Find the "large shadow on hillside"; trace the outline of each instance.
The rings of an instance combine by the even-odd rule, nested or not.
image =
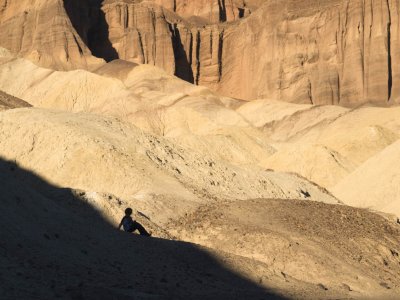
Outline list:
[[[119,58],[119,56],[109,39],[109,27],[104,13],[101,9],[103,0],[88,0],[84,1],[68,0],[64,0],[64,6],[70,20],[75,29],[83,41],[90,50],[94,56],[101,58],[108,62]]]
[[[53,299],[57,298],[70,299],[260,299],[285,299],[235,273],[204,249],[189,243],[137,236],[119,231],[104,219],[101,214],[71,190],[55,187],[33,173],[20,167],[13,162],[0,159],[0,237],[0,277],[2,281],[0,292],[3,299]]]

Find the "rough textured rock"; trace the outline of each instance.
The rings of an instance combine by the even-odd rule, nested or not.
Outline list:
[[[156,43],[152,49],[163,56],[154,55],[158,60],[145,58],[144,62],[153,63],[169,71],[173,70],[172,60],[177,61],[175,73],[181,77],[197,84],[208,86],[226,95],[246,99],[266,97],[298,103],[355,105],[364,102],[386,103],[390,100],[397,102],[400,95],[400,80],[399,60],[400,56],[399,23],[398,15],[399,3],[394,1],[337,1],[265,1],[264,5],[249,17],[238,23],[198,27],[173,17],[162,9],[162,15],[153,13],[153,28],[159,29],[154,33]],[[104,5],[105,16],[116,14],[110,7],[119,5],[136,6],[113,1],[113,4]],[[195,10],[196,4],[186,12],[180,12],[184,16],[203,13]],[[121,45],[125,43],[113,42],[115,35],[111,29],[109,38],[113,44]],[[174,57],[170,48],[165,43],[172,42]],[[135,31],[136,27],[128,24],[127,29]],[[211,12],[216,4],[210,1]],[[179,13],[179,4],[174,10]],[[150,22],[136,22],[142,25]]]
[[[18,53],[43,66],[64,69],[85,68],[89,69],[97,65],[102,63],[103,60],[93,57],[88,49],[74,28],[64,8],[63,0],[0,0],[0,44],[14,53]]]
[[[230,26],[225,33],[222,67],[223,72],[220,91],[226,94],[233,95],[248,99],[268,97],[292,102],[322,104],[338,103],[348,105],[356,104],[367,101],[385,103],[390,99],[394,102],[399,100],[399,21],[398,17],[399,5],[398,1],[269,1],[254,14],[235,27]]]
[[[153,22],[131,22],[134,26],[127,24],[129,30],[155,22],[156,32],[145,32],[146,38],[149,34],[157,37],[155,46],[146,44],[142,48],[152,47],[158,55],[143,58],[138,62],[151,63],[160,66],[171,72],[173,68],[172,61],[176,61],[175,74],[194,83],[208,86],[226,95],[246,99],[266,97],[300,103],[353,105],[363,102],[372,102],[385,103],[390,100],[397,102],[400,95],[399,85],[400,71],[397,63],[400,57],[398,3],[393,1],[376,1],[364,2],[354,1],[323,1],[318,3],[311,1],[266,1],[262,7],[248,18],[238,23],[198,27],[175,18],[162,10],[157,14],[153,12]],[[209,0],[210,6],[198,4],[184,5],[178,1],[174,9],[180,15],[188,18],[192,15],[203,16],[204,12],[196,9],[197,5],[203,7],[212,16],[213,7],[218,7],[217,3]],[[115,6],[119,7],[120,3],[113,0],[113,4],[104,6],[106,18],[115,14]],[[113,44],[121,45],[123,50],[126,43],[114,42],[116,34],[111,30],[110,39]],[[232,20],[236,18],[220,17],[219,21]],[[216,17],[211,17],[209,21],[216,24]],[[131,8],[135,4],[123,4]],[[131,19],[135,20],[139,18],[132,15]],[[123,19],[129,19],[126,12]],[[131,58],[123,55],[123,60]],[[141,45],[137,41],[132,45]],[[118,32],[123,32],[119,29],[113,29]],[[141,8],[149,5],[141,4]],[[186,11],[179,8],[186,7]]]
[[[195,22],[199,24],[205,24],[235,21],[246,16],[250,15],[252,11],[265,1],[266,0],[199,0],[195,1],[187,0],[155,0],[155,3],[175,12],[182,17],[192,22]]]
[[[400,61],[399,2],[392,0],[382,1],[339,0],[329,1],[220,1],[156,0],[152,1],[88,0],[84,1],[38,0],[24,3],[2,0],[0,16],[0,45],[21,54],[42,65],[64,69],[77,68],[89,68],[100,61],[92,58],[91,53],[107,61],[118,58],[135,62],[155,65],[190,82],[207,86],[225,95],[245,99],[269,98],[299,103],[356,105],[366,102],[383,104],[400,102]]]

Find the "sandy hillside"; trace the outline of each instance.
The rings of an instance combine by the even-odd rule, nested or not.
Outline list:
[[[69,187],[90,192],[108,193],[124,199],[153,215],[160,221],[186,212],[200,203],[220,199],[244,199],[264,197],[269,198],[304,199],[322,201],[329,203],[338,203],[337,199],[330,195],[323,189],[293,174],[266,171],[256,166],[239,166],[220,159],[218,155],[205,155],[202,151],[178,145],[167,139],[146,134],[131,124],[114,118],[108,118],[87,114],[76,114],[38,109],[7,110],[0,114],[0,155],[10,160],[15,160],[24,167],[33,170],[50,182],[65,187]]]
[[[41,68],[26,60],[15,58],[6,51],[3,57],[8,57],[2,65],[0,62],[0,88],[13,95],[20,97],[36,107],[58,109],[75,112],[87,112],[109,116],[113,116],[126,120],[150,133],[183,139],[178,143],[187,144],[192,148],[198,148],[219,155],[224,159],[242,164],[258,164],[274,152],[265,135],[254,127],[232,108],[240,104],[237,100],[218,96],[207,88],[194,86],[166,73],[160,69],[151,66],[115,61],[100,68],[94,73],[82,70],[62,72]],[[198,139],[198,135],[208,137]]]
[[[400,217],[400,186],[399,188],[400,176],[399,166],[400,158],[400,141],[389,146],[379,153],[368,160],[356,170],[348,176],[332,189],[335,194],[350,205],[362,207],[367,207],[376,210],[394,214]]]
[[[370,297],[378,299],[387,293],[394,295],[398,293],[400,274],[398,251],[399,239],[399,225],[389,224],[381,217],[367,211],[340,205],[330,205],[307,201],[259,199],[240,202],[232,202],[218,203],[202,206],[195,212],[179,220],[173,224],[175,234],[182,239],[243,256],[264,263],[268,266],[268,273],[264,273],[261,268],[258,274],[260,283],[277,275],[283,278],[294,291],[297,284],[302,283],[305,288],[319,287],[325,299],[333,297]]]
[[[82,192],[53,186],[36,175],[11,162],[2,159],[0,163],[2,183],[0,193],[5,213],[1,219],[3,241],[0,242],[2,283],[1,290],[4,299],[30,298],[139,299],[186,299],[217,299],[226,298],[287,299],[366,298],[366,297],[394,299],[399,287],[399,230],[397,226],[374,214],[344,206],[334,206],[305,201],[281,200],[257,200],[226,202],[217,202],[200,207],[197,211],[169,224],[164,229],[182,239],[191,240],[210,247],[159,238],[143,238],[116,232],[115,223],[109,223],[104,209],[96,210]],[[108,203],[118,208],[116,199],[108,198]]]
[[[341,107],[292,104],[265,99],[249,102],[221,96],[204,87],[191,85],[156,67],[118,60],[99,66],[91,72],[83,69],[65,72],[43,68],[0,48],[0,88],[8,94],[0,94],[0,195],[5,214],[1,219],[0,263],[1,293],[8,299],[22,298],[145,299],[267,299],[271,297],[294,299],[371,299],[395,298],[400,288],[399,225],[366,210],[347,207],[341,202],[397,214],[399,209],[396,185],[400,128],[400,107],[382,108],[368,106],[351,109]],[[154,234],[151,240],[115,232],[115,228],[126,206],[133,206],[136,218]]]
[[[115,224],[108,223],[99,211],[69,189],[61,189],[49,184],[33,173],[23,169],[13,163],[0,159],[0,197],[2,205],[0,253],[0,275],[1,279],[0,291],[2,299],[169,299],[205,299],[228,299],[259,298],[286,299],[274,295],[274,291],[259,285],[245,278],[245,274],[251,273],[252,260],[183,242],[154,238],[143,238],[116,231]],[[243,270],[242,274],[232,270]]]
[[[248,121],[262,130],[268,138],[270,143],[277,151],[265,160],[262,166],[276,170],[295,172],[327,188],[332,188],[366,161],[399,139],[400,135],[400,107],[387,108],[371,107],[365,106],[353,109],[331,106],[319,106],[297,105],[265,100],[260,100],[242,105],[237,110]]]
[[[293,104],[269,100],[260,100],[247,102],[219,96],[206,88],[191,85],[154,67],[116,60],[99,68],[94,72],[80,70],[69,72],[62,72],[41,68],[24,59],[15,57],[6,50],[1,50],[0,87],[10,94],[20,97],[36,107],[67,110],[73,112],[85,112],[114,117],[133,124],[143,131],[168,138],[172,143],[188,149],[196,149],[199,156],[205,155],[244,168],[256,168],[296,173],[330,190],[355,171],[367,160],[398,140],[400,132],[399,116],[400,112],[399,107],[385,108],[365,106],[353,109],[334,106],[317,106]],[[397,201],[392,193],[384,194],[391,201]],[[260,197],[257,193],[251,192],[252,197]],[[373,201],[379,204],[380,198],[376,197]]]

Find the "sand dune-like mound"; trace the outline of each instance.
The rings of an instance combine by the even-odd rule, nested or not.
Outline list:
[[[394,107],[389,109],[369,106],[351,109],[329,106],[318,106],[298,105],[265,100],[259,100],[245,104],[236,109],[248,122],[261,129],[267,138],[270,144],[276,151],[270,156],[265,158],[260,165],[266,168],[283,171],[295,172],[325,187],[333,187],[367,160],[380,152],[400,138],[399,126],[400,108]]]
[[[243,256],[268,265],[268,272],[264,273],[262,269],[254,268],[254,273],[258,274],[260,283],[276,276],[282,277],[295,292],[297,283],[302,282],[304,287],[311,289],[318,287],[322,293],[308,298],[356,298],[389,299],[386,290],[393,298],[399,288],[400,272],[398,251],[399,245],[399,225],[389,224],[382,217],[363,210],[340,205],[329,205],[313,202],[259,199],[241,202],[216,203],[200,207],[197,211],[174,223],[176,235],[182,239]]]
[[[62,72],[41,68],[23,59],[16,59],[12,56],[0,64],[0,88],[4,88],[8,93],[22,98],[37,107],[59,109],[75,112],[87,112],[117,117],[129,121],[145,131],[158,135],[172,137],[180,139],[180,143],[187,144],[194,148],[202,148],[209,152],[217,154],[229,161],[233,160],[243,164],[257,164],[273,153],[274,149],[270,146],[266,137],[262,132],[256,129],[237,112],[233,108],[242,102],[230,98],[220,97],[205,87],[197,87],[166,73],[160,69],[151,66],[130,64],[122,61],[114,61],[98,69],[94,73],[82,70],[67,72]],[[199,135],[206,138],[196,138]],[[231,144],[226,148],[225,143]]]
[[[262,162],[265,167],[270,169],[288,172],[294,172],[299,174],[314,182],[315,182],[325,187],[331,187],[345,177],[357,167],[348,159],[339,153],[321,144],[306,144],[298,143],[296,144],[290,144],[279,147],[276,153],[275,153]]]
[[[239,165],[221,159],[219,155],[205,154],[202,150],[175,144],[170,140],[144,133],[133,125],[114,118],[108,118],[87,114],[75,114],[37,109],[19,109],[0,113],[1,126],[0,135],[0,154],[7,159],[15,160],[24,167],[33,170],[53,184],[93,192],[112,194],[138,206],[148,212],[151,216],[156,215],[163,221],[177,214],[182,214],[196,206],[196,204],[213,199],[244,199],[265,197],[269,198],[304,199],[337,203],[339,202],[324,190],[293,174],[266,171],[254,165]]]
[[[337,196],[350,205],[370,208],[376,210],[394,214],[400,217],[400,197],[399,178],[400,174],[399,170],[400,154],[400,141],[389,146],[379,153],[368,160],[334,187],[332,190]]]
[[[0,65],[0,87],[9,93],[26,100],[33,105],[45,108],[62,109],[74,112],[80,111],[113,116],[123,119],[150,133],[171,138],[178,144],[205,153],[209,153],[217,159],[232,162],[237,165],[257,165],[262,168],[297,173],[318,184],[327,188],[333,187],[368,159],[381,151],[399,138],[399,108],[361,107],[357,109],[352,109],[330,106],[316,106],[292,104],[268,100],[260,100],[248,103],[229,98],[221,97],[206,88],[193,86],[157,68],[145,65],[138,65],[118,60],[103,66],[94,72],[81,70],[69,72],[54,71],[38,67],[23,59],[17,59],[4,50],[3,61]]]

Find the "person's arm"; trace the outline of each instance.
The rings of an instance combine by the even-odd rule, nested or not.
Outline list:
[[[118,230],[120,230],[122,226],[123,222],[123,221],[125,217],[123,217],[118,227]]]

